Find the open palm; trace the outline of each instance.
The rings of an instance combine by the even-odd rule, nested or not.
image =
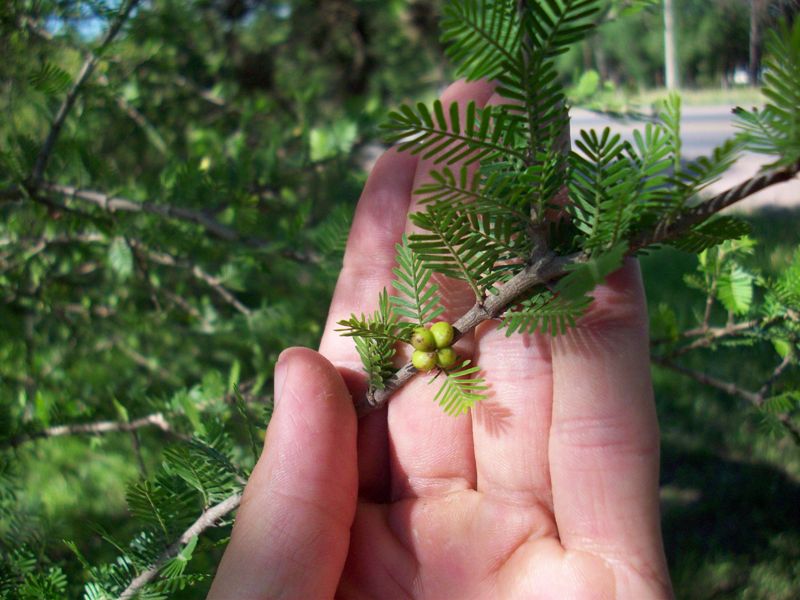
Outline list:
[[[411,191],[425,181],[431,164],[390,151],[377,163],[360,200],[320,352],[303,349],[286,350],[276,368],[276,405],[264,452],[248,484],[231,541],[214,582],[209,598],[633,598],[665,598],[671,595],[661,541],[658,505],[658,431],[650,381],[645,303],[637,265],[631,261],[595,293],[595,302],[578,327],[558,338],[516,335],[508,338],[491,323],[485,323],[457,343],[458,355],[475,357],[490,387],[490,396],[467,416],[450,417],[431,401],[439,383],[430,384],[431,375],[417,376],[394,396],[388,407],[356,422],[350,395],[365,392],[361,366],[351,340],[336,335],[335,322],[353,313],[372,312],[378,294],[393,279],[394,246],[409,227],[407,212],[415,210]],[[445,91],[442,102],[475,100],[479,106],[494,100],[489,84],[458,82]],[[466,311],[474,301],[473,293],[449,282],[444,284],[449,321]]]

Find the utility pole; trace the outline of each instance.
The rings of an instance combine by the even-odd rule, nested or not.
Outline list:
[[[748,73],[750,85],[757,86],[761,59],[761,24],[762,0],[750,0],[751,7],[750,22],[749,63]]]
[[[665,79],[666,87],[671,90],[677,89],[679,86],[678,64],[676,50],[673,5],[673,0],[664,0],[664,39],[665,61]]]

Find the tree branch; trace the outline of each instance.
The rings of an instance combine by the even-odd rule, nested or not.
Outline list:
[[[75,200],[94,205],[110,213],[121,212],[142,212],[157,215],[164,218],[190,222],[201,226],[214,236],[227,241],[237,241],[242,238],[237,231],[220,223],[213,218],[199,211],[163,204],[157,204],[145,201],[141,202],[90,190],[82,190],[75,187],[53,183],[41,182],[40,188]]]
[[[755,319],[738,323],[732,323],[722,327],[703,327],[686,331],[681,334],[682,337],[696,337],[693,341],[688,344],[677,349],[670,353],[668,357],[673,358],[685,354],[696,349],[709,347],[714,342],[720,339],[740,334],[756,327],[766,328],[779,320],[779,317],[772,317],[764,320]],[[663,341],[660,340],[652,345],[657,345]]]
[[[48,182],[39,182],[38,189],[46,191],[99,208],[109,213],[122,212],[153,214],[166,219],[189,222],[201,226],[214,237],[232,242],[240,242],[255,248],[268,248],[275,244],[269,240],[253,237],[245,237],[235,229],[223,224],[204,212],[182,207],[144,201],[137,201],[92,190],[85,190],[72,186]],[[280,255],[290,260],[306,263],[318,262],[319,258],[313,252],[304,252],[291,249],[281,249]],[[24,198],[26,190],[17,186],[0,189],[0,201],[8,201],[18,198]],[[57,210],[77,212],[67,207],[55,204],[42,198],[34,198],[37,202],[41,202]],[[92,218],[89,214],[79,212],[81,217]]]
[[[146,249],[137,241],[131,240],[131,242],[136,248],[141,250],[149,260],[161,265],[186,269],[197,279],[201,280],[214,290],[223,300],[234,308],[239,312],[247,317],[252,316],[252,311],[238,300],[222,283],[220,279],[208,273],[197,265],[190,263],[185,264],[180,262],[171,255]]]
[[[159,571],[167,561],[178,554],[182,548],[193,538],[200,535],[207,529],[216,526],[217,521],[226,516],[237,508],[241,501],[241,493],[235,493],[220,503],[204,511],[196,521],[173,543],[158,557],[152,566],[138,575],[119,596],[117,600],[125,600],[133,598],[142,588],[156,578]]]
[[[130,0],[119,12],[104,35],[99,45],[97,52],[91,54],[84,62],[73,84],[57,112],[48,134],[36,159],[31,176],[31,180],[34,188],[38,186],[42,179],[53,150],[67,116],[74,105],[82,86],[91,75],[99,60],[99,56],[114,39],[132,10],[137,5],[139,0]]]
[[[761,408],[766,399],[765,395],[775,377],[771,377],[766,388],[762,386],[760,392],[755,392],[742,388],[731,382],[724,381],[702,372],[693,370],[678,364],[668,359],[657,357],[651,357],[651,362],[679,373],[707,386],[720,390],[730,395],[742,398],[757,408]],[[800,445],[800,429],[793,422],[790,415],[786,413],[776,415],[781,424],[796,444]],[[783,361],[776,370],[779,375],[785,367]]]
[[[754,177],[717,195],[689,210],[671,221],[662,221],[655,228],[643,232],[630,241],[630,249],[634,252],[651,245],[672,241],[718,212],[739,201],[768,187],[793,179],[800,171],[800,161],[788,167],[769,171]]]
[[[145,427],[154,426],[167,433],[183,438],[184,436],[175,432],[162,413],[155,413],[129,422],[119,421],[101,421],[90,423],[83,423],[53,426],[38,431],[16,435],[3,442],[5,446],[16,447],[26,442],[38,439],[65,436],[86,434],[91,435],[101,435],[116,432],[129,432]]]
[[[567,266],[581,260],[581,255],[577,254],[561,257],[547,251],[501,287],[497,295],[491,295],[481,302],[476,302],[473,307],[453,324],[455,331],[454,342],[482,322],[496,318],[510,305],[516,302],[518,298],[536,285],[552,280],[563,275]],[[393,394],[417,373],[417,369],[409,361],[387,380],[383,389],[370,389],[364,397],[355,399],[357,413],[362,416],[385,405]]]
[[[800,172],[800,162],[789,167],[758,175],[732,188],[689,210],[670,222],[664,221],[634,237],[629,243],[628,256],[632,256],[645,247],[670,241],[679,237],[696,225],[731,205],[767,187],[790,180]],[[558,256],[545,249],[519,273],[501,287],[497,295],[491,295],[483,301],[479,301],[466,313],[453,324],[456,331],[456,339],[474,328],[480,323],[497,317],[508,307],[519,301],[525,293],[536,285],[550,282],[563,276],[567,265],[585,261],[586,257],[579,253],[566,256]],[[383,389],[370,388],[363,398],[356,398],[354,402],[358,415],[362,416],[385,405],[394,393],[418,372],[409,361],[386,381]],[[733,385],[717,381],[721,386]],[[728,328],[733,328],[735,324],[729,324]]]
[[[782,360],[775,368],[769,377],[758,391],[758,395],[764,399],[768,393],[775,382],[792,363],[794,357],[794,353],[791,349]]]

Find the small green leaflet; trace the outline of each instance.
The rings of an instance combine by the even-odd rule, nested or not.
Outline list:
[[[473,376],[481,370],[478,366],[470,366],[471,361],[466,360],[457,371],[443,371],[444,380],[434,399],[448,415],[455,416],[465,413],[479,401],[485,399],[488,386],[483,378]]]
[[[761,409],[769,413],[774,414],[788,413],[800,407],[800,391],[796,391],[792,390],[781,394],[776,395],[766,399],[761,407]]]
[[[698,253],[730,239],[737,239],[749,234],[751,229],[748,223],[738,218],[727,216],[722,216],[704,222],[694,228],[682,238],[675,241],[670,245],[687,252]]]
[[[584,296],[574,299],[567,299],[563,296],[544,291],[524,300],[516,308],[506,312],[499,328],[506,328],[506,335],[510,336],[515,333],[533,333],[537,331],[550,334],[554,336],[565,333],[568,327],[574,327],[577,320],[591,303],[591,298]]]
[[[396,350],[395,346],[397,342],[406,341],[406,332],[410,330],[408,324],[399,323],[389,298],[388,292],[384,288],[379,297],[379,307],[372,316],[362,316],[351,315],[350,319],[337,322],[343,328],[335,330],[345,337],[353,337],[356,348],[368,377],[370,387],[382,390],[385,386],[385,380],[395,372],[393,361]]]
[[[438,285],[430,283],[432,271],[424,265],[422,259],[410,248],[408,238],[404,235],[401,243],[396,245],[398,266],[392,270],[396,277],[392,285],[402,296],[390,296],[396,313],[420,325],[431,322],[444,312],[438,293]]]
[[[34,73],[29,76],[29,81],[34,88],[50,96],[54,96],[67,90],[72,83],[72,77],[63,69],[57,65],[52,63],[43,63],[38,72]]]
[[[113,271],[123,280],[131,276],[134,264],[133,255],[130,248],[124,239],[118,237],[110,244],[108,252],[108,262]]]
[[[177,555],[166,563],[161,571],[161,576],[168,578],[176,577],[182,575],[187,565],[192,558],[193,553],[198,541],[198,536],[193,536]]]
[[[462,124],[458,102],[450,104],[447,117],[441,100],[433,102],[433,112],[424,104],[418,103],[415,108],[404,105],[389,114],[388,121],[382,125],[389,143],[398,143],[398,150],[421,154],[423,159],[434,159],[435,163],[444,162],[449,165],[459,162],[476,162],[482,160],[492,160],[509,155],[524,161],[524,154],[516,150],[514,141],[518,133],[516,123],[502,107],[490,106],[478,109],[474,101],[468,103]]]
[[[718,281],[717,292],[717,297],[726,309],[736,314],[744,314],[748,312],[752,303],[753,297],[753,288],[754,276],[739,265],[735,263],[730,263],[721,274]]]
[[[554,293],[561,294],[568,300],[577,300],[589,293],[609,275],[619,268],[622,264],[627,248],[627,242],[621,242],[602,254],[582,263],[578,263],[567,267],[567,275],[562,278],[553,289]]]

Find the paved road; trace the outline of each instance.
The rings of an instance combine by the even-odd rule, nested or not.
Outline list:
[[[709,153],[719,144],[736,133],[732,118],[732,105],[726,106],[694,107],[683,107],[681,124],[682,151],[685,158],[690,160]],[[800,180],[795,180],[769,188],[744,201],[737,207],[741,210],[753,210],[770,206],[800,207]],[[614,131],[629,139],[634,129],[645,127],[641,122],[621,122],[581,109],[573,109],[571,125],[573,139],[577,138],[580,130],[593,128],[600,130],[608,126]],[[772,161],[766,156],[746,153],[729,171],[722,179],[708,188],[711,193],[720,192],[746,179],[756,173],[760,167]]]

